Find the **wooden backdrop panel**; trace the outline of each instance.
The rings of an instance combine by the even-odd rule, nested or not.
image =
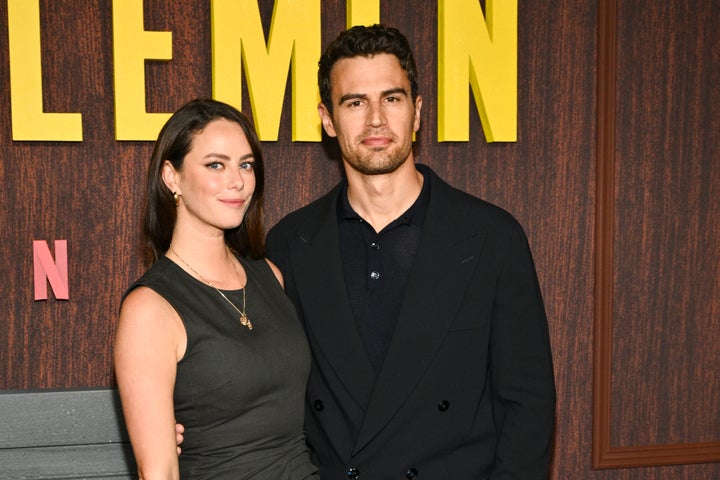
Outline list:
[[[691,7],[684,2],[669,2],[649,8],[636,2],[609,2],[601,6],[600,48],[609,71],[601,71],[600,102],[598,233],[598,305],[596,328],[596,394],[594,464],[599,467],[614,467],[720,461],[720,391],[717,386],[720,362],[716,340],[720,335],[720,243],[720,210],[715,199],[720,189],[720,148],[717,144],[720,110],[712,100],[720,94],[720,35],[715,27],[720,19],[720,5],[710,3]]]
[[[626,445],[720,441],[720,352],[717,341],[720,337],[720,87],[720,2],[701,2],[690,6],[681,2],[655,4],[649,10],[635,2],[619,2],[618,125],[616,171],[616,233],[613,380],[613,445]]]

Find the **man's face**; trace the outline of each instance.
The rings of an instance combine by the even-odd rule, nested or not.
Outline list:
[[[333,67],[330,74],[333,115],[321,103],[318,108],[325,131],[332,137],[337,137],[345,166],[365,175],[375,175],[393,172],[408,159],[412,160],[412,134],[419,129],[422,98],[412,101],[409,81],[396,56],[389,54],[379,54],[372,57],[357,57],[341,59]]]

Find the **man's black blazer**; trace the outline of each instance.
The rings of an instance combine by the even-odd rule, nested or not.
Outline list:
[[[284,218],[267,235],[268,256],[284,274],[285,287],[305,327],[314,357],[307,392],[306,434],[323,479],[359,478],[364,480],[407,479],[546,479],[554,417],[555,395],[552,362],[545,311],[527,239],[519,223],[506,211],[451,187],[427,167],[417,165],[430,181],[430,201],[406,295],[381,372],[376,376],[359,338],[345,289],[338,242],[337,209],[340,185],[318,200]]]

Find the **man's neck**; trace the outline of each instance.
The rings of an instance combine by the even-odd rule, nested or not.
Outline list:
[[[416,168],[413,160],[410,158],[394,172],[380,175],[366,175],[346,169],[346,174],[348,182],[348,200],[353,209],[378,232],[397,218],[413,205],[419,196],[422,189],[424,177]]]

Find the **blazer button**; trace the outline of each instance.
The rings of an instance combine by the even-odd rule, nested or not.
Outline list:
[[[323,410],[324,410],[324,403],[320,400],[315,400],[314,404],[313,405],[315,410],[319,412]]]
[[[405,477],[410,480],[417,478],[418,474],[417,468],[411,467],[406,470]]]
[[[449,402],[446,400],[442,400],[438,405],[438,410],[441,412],[445,412],[449,407]]]
[[[360,478],[360,470],[355,467],[348,467],[346,474],[347,478],[352,479],[356,479]]]

